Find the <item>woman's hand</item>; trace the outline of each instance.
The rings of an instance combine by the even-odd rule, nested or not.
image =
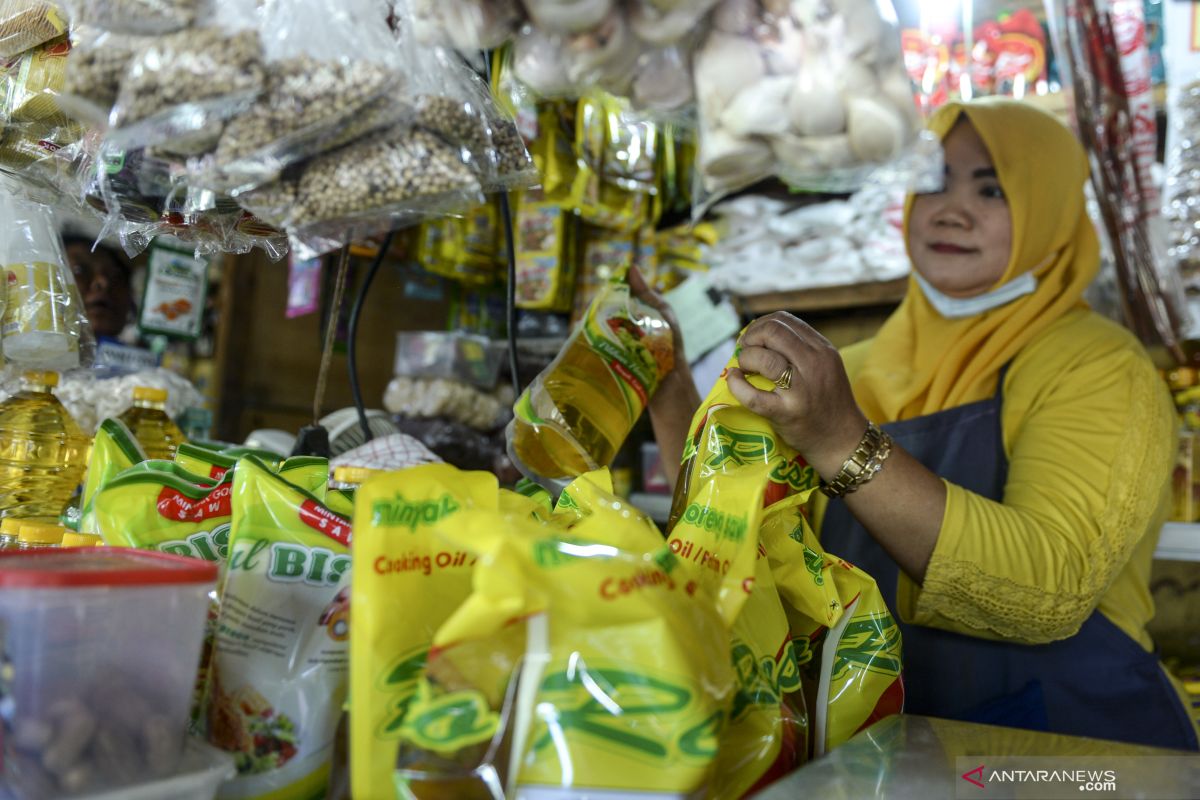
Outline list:
[[[769,420],[779,436],[802,455],[827,481],[833,478],[858,445],[867,427],[867,420],[857,406],[840,356],[831,343],[803,321],[787,313],[777,312],[756,320],[745,330],[740,339],[739,368],[730,368],[726,378],[731,391],[744,406]],[[772,392],[755,388],[746,379],[747,374],[758,374],[778,384]],[[779,380],[791,369],[790,386],[784,389]]]

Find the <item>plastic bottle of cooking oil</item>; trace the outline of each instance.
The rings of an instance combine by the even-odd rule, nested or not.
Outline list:
[[[83,474],[89,445],[88,440],[70,414],[51,391],[59,382],[55,372],[26,372],[22,390],[0,404],[0,511],[7,517],[25,518],[32,517],[57,518],[70,499]]]
[[[525,474],[563,480],[610,463],[673,362],[671,329],[659,313],[631,297],[626,284],[614,281],[597,297],[557,358],[518,399],[508,433],[510,455]]]
[[[148,458],[173,460],[178,445],[188,441],[182,431],[170,418],[166,413],[165,408],[168,392],[163,389],[141,386],[133,388],[133,405],[118,417],[126,425],[142,446]]]

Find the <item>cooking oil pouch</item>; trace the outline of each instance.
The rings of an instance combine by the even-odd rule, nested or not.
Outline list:
[[[314,456],[294,456],[285,460],[278,465],[277,474],[283,479],[323,502],[327,500],[329,476],[330,472],[328,459]]]
[[[504,519],[480,510],[463,512],[456,525],[441,532],[454,545],[478,554],[471,597],[440,628],[405,723],[396,779],[412,797],[432,797],[438,786],[450,785],[458,796],[519,796],[556,797],[611,796],[628,791],[645,798],[701,796],[714,777],[718,742],[733,689],[727,630],[710,598],[687,583],[687,571],[654,531],[633,520],[617,498],[609,496],[567,531],[526,519]]]
[[[234,467],[237,461],[236,457],[227,455],[210,448],[195,444],[186,442],[180,444],[177,448],[174,462],[187,471],[217,479],[221,478]]]
[[[610,464],[661,381],[674,365],[673,341],[669,325],[656,311],[631,296],[625,273],[619,275],[598,295],[553,362],[525,390],[514,405],[514,417],[506,431],[508,450],[521,471],[530,477],[561,481]]]
[[[899,631],[871,577],[822,550],[804,515],[804,504],[819,485],[819,477],[801,456],[777,438],[769,423],[740,405],[730,392],[723,374],[693,418],[668,526],[673,538],[677,527],[696,514],[694,499],[710,491],[714,476],[766,468],[766,485],[761,497],[764,510],[760,553],[765,555],[789,622],[795,662],[809,679],[806,689],[814,698],[811,704],[813,753],[819,755],[840,744],[868,723],[901,709],[903,697]],[[751,383],[764,391],[774,387],[763,376],[750,376]]]
[[[428,464],[372,477],[356,491],[354,519],[357,531],[352,586],[355,634],[351,642],[351,769],[355,800],[392,800],[396,796],[392,778],[401,729],[436,630],[470,594],[471,560],[464,548],[448,547],[437,534],[444,529],[458,526],[458,517],[468,509],[485,509],[495,521],[499,490],[495,475],[482,472],[463,472],[444,464]]]
[[[515,251],[517,282],[516,305],[523,309],[565,312],[570,309],[574,275],[574,265],[570,257],[575,221],[568,208],[548,199],[541,190],[532,189],[518,194],[515,215]]]
[[[578,248],[579,265],[576,274],[573,305],[573,321],[581,320],[595,297],[614,276],[626,271],[635,263],[635,241],[633,236],[590,225],[581,225]],[[649,274],[642,268],[641,273],[649,279]]]
[[[747,450],[735,458],[727,457],[728,451],[706,447],[728,441],[726,433],[739,428],[739,408],[715,409],[705,424],[714,434],[703,438],[700,455],[706,467],[692,482],[683,513],[671,533],[668,546],[690,572],[699,588],[714,599],[730,633],[730,647],[736,679],[736,693],[720,740],[719,765],[711,788],[715,796],[739,797],[791,771],[805,761],[808,748],[808,721],[799,668],[791,641],[789,624],[759,539],[763,494],[772,467],[761,448]]]
[[[123,423],[116,419],[108,418],[103,420],[94,438],[80,501],[81,513],[78,530],[84,533],[98,534],[93,504],[97,493],[123,471],[146,460],[145,454],[137,440]]]
[[[345,490],[328,489],[326,493],[325,500],[328,507],[333,511],[338,514],[349,518],[353,516],[355,491]]]
[[[349,607],[351,522],[331,512],[313,496],[283,479],[263,462],[250,455],[241,459],[232,474],[234,510],[208,689],[204,707],[208,742],[235,755],[239,776],[221,786],[220,798],[265,798],[297,800],[324,796],[337,726],[347,689],[349,666]]]
[[[592,224],[629,233],[648,223],[653,224],[654,195],[659,191],[657,162],[660,135],[655,124],[630,116],[628,102],[602,92],[593,92],[580,100],[576,115],[576,148],[579,155],[579,167],[572,190],[573,204],[583,220]]]
[[[149,549],[223,563],[228,552],[231,505],[231,485],[228,478],[210,486],[189,481],[188,477],[203,480],[181,470],[174,463],[145,461],[126,470],[101,487],[92,500],[97,532],[108,545]]]

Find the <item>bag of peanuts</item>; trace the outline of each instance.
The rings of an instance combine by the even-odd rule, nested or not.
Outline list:
[[[254,456],[241,458],[233,474],[234,501],[227,564],[220,590],[221,600],[203,716],[208,742],[234,754],[240,775],[221,789],[223,798],[323,798],[330,770],[335,733],[347,690],[349,663],[350,521],[332,512],[311,494],[287,482]]]
[[[212,0],[211,10],[194,27],[147,38],[127,64],[111,114],[106,143],[122,151],[151,146],[160,153],[180,157],[195,156],[214,149],[228,119],[254,105],[265,85],[262,44],[259,35],[259,19],[255,0]]]
[[[701,210],[719,196],[775,174],[793,186],[820,191],[850,192],[869,179],[883,180],[885,165],[891,181],[906,182],[915,176],[936,186],[941,179],[940,149],[922,127],[903,59],[892,3],[867,0],[775,6],[758,0],[722,3],[713,14],[713,25],[694,55],[694,80],[699,114],[698,195],[695,206]]]
[[[388,5],[377,0],[348,0],[331,5],[323,0],[268,0],[261,9],[261,38],[263,47],[264,91],[255,103],[229,120],[212,155],[191,165],[191,173],[204,184],[236,193],[277,179],[284,168],[412,116],[402,55],[388,27]]]

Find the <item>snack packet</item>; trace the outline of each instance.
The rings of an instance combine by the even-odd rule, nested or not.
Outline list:
[[[470,593],[472,559],[463,548],[448,548],[436,533],[459,524],[458,518],[466,509],[481,508],[495,514],[498,507],[498,485],[494,474],[479,472],[462,472],[446,464],[430,464],[375,476],[356,490],[354,517],[358,540],[353,552],[352,603],[355,609],[355,634],[351,643],[351,771],[356,800],[391,800],[397,796],[392,780],[400,732],[436,629]]]
[[[120,420],[110,418],[103,420],[94,438],[80,501],[81,513],[78,530],[83,533],[99,534],[92,503],[100,489],[125,470],[146,460],[146,456],[139,443],[126,426]]]
[[[221,606],[212,658],[211,680],[205,702],[208,742],[234,754],[240,775],[222,788],[220,797],[296,799],[325,796],[336,728],[347,688],[349,647],[350,522],[325,508],[316,498],[273,473],[263,462],[250,455],[240,460],[233,474],[234,511],[229,546],[229,560],[221,590]]]
[[[520,469],[531,477],[560,481],[609,464],[674,361],[672,334],[664,318],[632,296],[622,270],[594,300],[584,318],[554,360],[519,397],[514,407],[515,417],[506,430],[509,453]]]
[[[604,501],[588,504],[568,529],[476,509],[464,511],[439,533],[452,546],[478,554],[471,597],[440,627],[415,697],[404,720],[397,780],[411,796],[431,797],[442,788],[463,796],[605,796],[631,790],[647,797],[697,796],[714,779],[718,742],[733,686],[727,631],[711,598],[689,581],[687,572],[653,529],[610,494],[582,488],[583,477],[571,485],[574,503],[591,494]]]

